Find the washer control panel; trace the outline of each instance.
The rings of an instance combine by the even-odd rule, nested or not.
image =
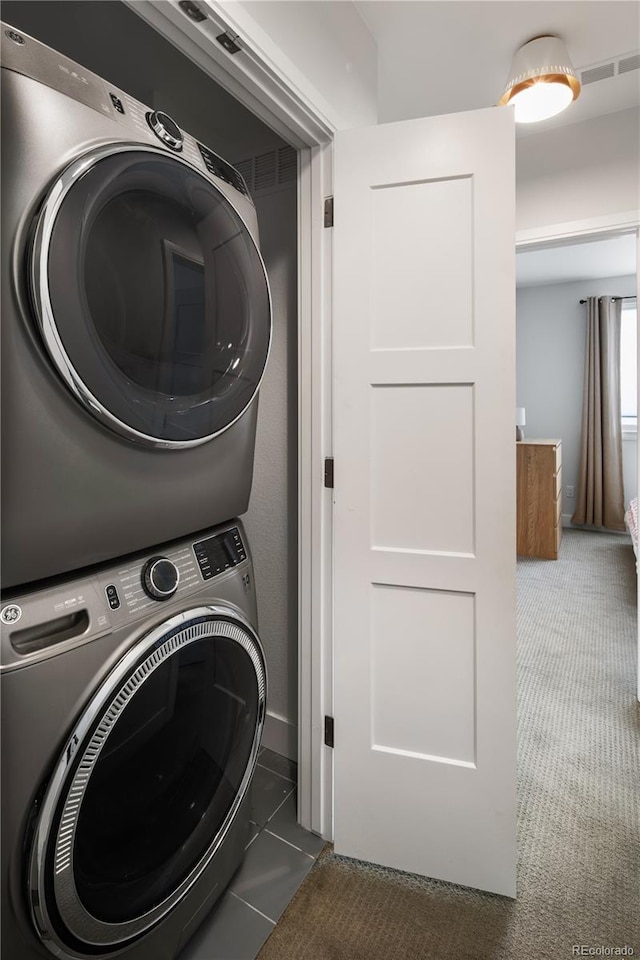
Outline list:
[[[180,577],[179,571],[175,563],[167,557],[157,556],[148,560],[144,566],[142,576],[143,587],[149,596],[158,600],[166,600],[176,593]]]
[[[122,604],[129,614],[137,614],[155,605],[159,601],[189,592],[201,584],[193,552],[187,545],[163,555],[136,561],[125,567],[120,568],[112,579],[117,586]]]
[[[237,527],[233,527],[219,534],[202,541],[195,543],[193,548],[203,579],[207,580],[222,573],[236,566],[246,559],[246,551]]]
[[[220,576],[221,594],[233,597],[236,589],[244,598],[252,596],[251,570],[233,571],[239,565],[251,561],[238,523],[210,530],[201,540],[182,540],[161,554],[133,556],[120,567],[101,568],[81,578],[52,584],[22,595],[7,594],[0,604],[0,671],[12,670],[48,657],[52,650],[59,653],[149,617],[151,621],[163,611],[159,601],[174,599],[179,608],[198,597],[209,603],[217,597],[217,586],[210,580]]]
[[[111,611],[115,612],[118,606],[123,618],[140,613],[155,606],[158,602],[187,594],[202,586],[203,581],[207,581],[232,569],[247,559],[247,552],[238,526],[232,526],[192,544],[185,544],[164,554],[138,560],[111,573],[109,582],[105,588],[107,598]]]

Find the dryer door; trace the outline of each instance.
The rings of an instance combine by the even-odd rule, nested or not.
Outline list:
[[[266,678],[263,651],[251,626],[233,610],[224,606],[206,606],[176,615],[135,644],[93,696],[71,734],[47,788],[36,827],[30,859],[30,901],[36,926],[45,943],[92,953],[110,952],[119,944],[135,940],[167,914],[186,893],[221,848],[248,789],[256,760],[265,714]]]
[[[191,447],[215,437],[241,416],[257,392],[268,357],[271,329],[271,306],[267,278],[261,256],[246,223],[221,190],[188,163],[149,145],[112,145],[80,158],[64,171],[48,193],[38,219],[31,255],[32,297],[42,336],[54,365],[76,397],[107,426],[134,441],[165,447]]]

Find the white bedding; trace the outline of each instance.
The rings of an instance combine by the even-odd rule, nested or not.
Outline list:
[[[637,558],[638,556],[638,498],[633,498],[630,502],[627,510],[625,514],[625,521],[632,539],[633,548]]]

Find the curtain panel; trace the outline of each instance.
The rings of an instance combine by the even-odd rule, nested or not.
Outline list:
[[[589,297],[586,302],[587,314],[586,346],[581,443],[576,511],[572,518],[572,523],[621,531],[625,531],[622,459],[622,439],[620,385],[620,338],[622,301],[611,297]]]

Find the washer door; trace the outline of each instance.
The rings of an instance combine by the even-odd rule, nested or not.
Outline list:
[[[50,189],[38,218],[31,255],[31,293],[42,336],[54,365],[76,397],[107,426],[131,440],[163,447],[185,447],[203,443],[227,429],[246,409],[257,392],[266,365],[271,335],[271,303],[265,267],[248,227],[223,193],[188,163],[151,146],[123,144],[104,147],[72,163]]]
[[[136,644],[120,662],[90,701],[67,742],[45,793],[31,850],[29,899],[40,936],[53,953],[66,956],[65,949],[95,954],[107,953],[138,937],[166,915],[185,894],[217,853],[247,791],[256,761],[265,713],[266,678],[263,651],[252,627],[230,608],[207,606],[172,617]]]

